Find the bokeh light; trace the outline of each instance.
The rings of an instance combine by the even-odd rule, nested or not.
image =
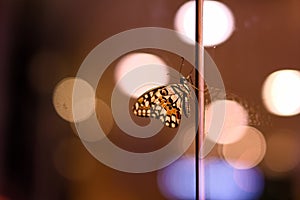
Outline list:
[[[207,162],[205,170],[205,176],[206,198],[209,199],[229,200],[238,199],[257,199],[261,194],[263,190],[264,186],[264,182],[262,173],[257,169],[254,168],[246,170],[238,170],[232,167],[225,162],[217,159],[214,159]]]
[[[169,72],[167,66],[164,61],[157,56],[147,53],[132,53],[125,56],[117,63],[115,73],[115,78],[116,82],[120,81],[125,76],[129,74],[133,77],[136,77],[130,81],[124,81],[119,85],[123,92],[130,95],[134,97],[138,97],[146,91],[153,88],[158,86],[165,85],[169,82],[170,78],[168,74]],[[134,70],[142,66],[146,66],[149,65],[149,69],[142,71]],[[143,82],[143,85],[140,85],[140,82]]]
[[[240,127],[244,127],[248,122],[248,115],[246,110],[238,103],[234,101],[226,100],[219,100],[215,101],[208,106],[205,115],[205,132],[207,133],[207,137],[211,140],[218,143],[222,144],[226,144],[235,142],[244,136],[245,130]],[[224,121],[221,130],[218,130],[219,134],[210,134],[214,132],[209,130],[214,128],[213,120],[217,117]],[[223,108],[225,106],[225,116],[217,116],[219,112],[213,112]]]
[[[223,155],[226,161],[235,168],[240,169],[248,169],[253,167],[257,165],[261,162],[265,155],[267,146],[266,147],[266,142],[264,137],[261,132],[253,127],[248,126],[241,127],[241,129],[243,129],[245,133],[241,139],[234,143],[223,145],[222,150]],[[240,129],[240,127],[236,128]]]
[[[53,104],[57,113],[65,120],[71,122],[78,122],[82,121],[86,119],[94,112],[95,100],[95,95],[94,90],[90,84],[83,79],[75,78],[65,78],[58,83],[55,88],[53,95]],[[78,87],[79,93],[78,91],[79,96],[77,96],[76,101],[73,101],[73,89],[75,83]],[[76,109],[75,111],[73,110],[74,106]]]
[[[262,175],[258,169],[254,168],[246,170],[238,170],[232,167],[222,160],[216,159],[210,159],[205,161],[205,199],[212,199],[226,200],[231,199],[255,199],[259,197],[264,187],[264,181]],[[159,188],[163,195],[169,199],[195,199],[195,160],[191,157],[183,157],[171,165],[162,170],[158,174],[158,182]]]
[[[191,157],[183,157],[159,172],[158,177],[158,182],[159,188],[164,196],[165,196],[169,199],[193,199],[195,194],[195,170],[194,159]]]
[[[214,46],[222,43],[228,39],[231,35],[234,29],[234,18],[232,13],[230,9],[224,4],[220,2],[216,1],[204,1],[203,8],[203,46]],[[195,40],[195,1],[188,1],[180,7],[176,14],[174,23],[175,29],[190,39],[190,41],[184,39],[184,41],[191,43]]]
[[[227,40],[231,35],[234,29],[234,18],[232,13],[230,9],[224,4],[220,2],[216,1],[204,1],[203,8],[203,40],[204,46],[214,46],[219,44]]]
[[[100,99],[96,99],[95,106],[95,110],[98,122],[101,128],[106,135],[108,135],[111,131],[113,127],[114,123],[114,121],[111,109],[104,101]],[[102,138],[98,133],[97,131],[95,132],[89,122],[86,123],[82,122],[79,126],[83,127],[83,126],[87,128],[85,129],[90,131],[85,131],[81,134],[78,134],[78,124],[76,128],[75,123],[70,123],[70,125],[75,135],[79,137],[81,139],[85,141],[93,142],[94,141],[98,141]]]
[[[185,42],[192,43],[195,41],[195,1],[188,1],[180,7],[176,14],[174,22],[175,29],[188,38],[182,37],[181,37]]]
[[[113,128],[114,122],[114,121],[111,109],[104,101],[100,99],[96,99],[96,104],[95,109],[98,121],[102,129],[106,134],[110,133],[111,129]]]
[[[264,161],[265,166],[268,168],[268,174],[270,175],[279,176],[283,173],[287,172],[295,168],[299,162],[300,158],[299,157],[299,143],[300,139],[298,135],[294,132],[287,130],[280,130],[270,134],[270,135],[267,140],[267,145],[268,147]]]
[[[247,192],[258,194],[260,194],[263,190],[264,182],[263,177],[263,173],[258,169],[260,168],[250,168],[252,169],[244,170],[234,170],[234,179],[236,184],[243,190]]]
[[[296,70],[290,70],[286,69],[284,70],[280,70],[273,73],[267,77],[263,86],[262,95],[264,103],[268,110],[274,114],[282,116],[290,116],[295,115],[300,113],[300,91],[300,76],[300,72]]]

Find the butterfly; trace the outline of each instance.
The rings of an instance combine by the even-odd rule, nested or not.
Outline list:
[[[166,126],[171,128],[175,128],[179,126],[182,117],[182,113],[188,118],[190,115],[190,103],[191,91],[190,86],[196,89],[198,88],[194,87],[192,81],[190,74],[186,77],[181,77],[179,83],[171,84],[154,88],[147,91],[140,96],[134,104],[132,108],[134,115],[141,117],[149,117],[153,118],[158,119]],[[204,90],[204,100],[205,106],[211,103],[212,99],[216,100],[220,99],[220,100],[224,99],[231,100],[235,101],[245,108],[248,112],[249,118],[248,124],[254,126],[271,126],[270,116],[266,113],[262,111],[265,110],[256,105],[252,105],[245,100],[231,93],[225,93],[225,91],[214,87],[208,87],[205,83]],[[184,59],[183,57],[180,69],[181,70],[183,63]]]
[[[180,83],[170,84],[165,86],[161,86],[157,87],[145,92],[139,97],[133,106],[133,112],[136,116],[143,117],[149,117],[153,118],[158,119],[166,126],[171,128],[175,128],[179,126],[183,112],[187,119],[190,115],[190,103],[191,89],[188,87],[191,81],[190,74],[189,76],[180,78]],[[181,68],[182,67],[184,59],[182,58]]]

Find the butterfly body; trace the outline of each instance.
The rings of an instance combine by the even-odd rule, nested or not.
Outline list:
[[[135,103],[133,107],[133,113],[140,117],[149,117],[159,119],[164,125],[168,127],[175,128],[180,124],[182,113],[187,117],[191,116],[190,115],[190,104],[189,99],[191,91],[189,87],[189,83],[187,78],[182,77],[180,80],[180,83],[157,87],[146,92],[139,97]]]

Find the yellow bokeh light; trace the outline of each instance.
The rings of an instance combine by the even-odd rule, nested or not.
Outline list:
[[[262,91],[262,95],[264,103],[268,110],[274,114],[282,116],[292,116],[300,113],[300,93],[297,91],[300,91],[300,72],[296,70],[281,70],[275,72],[268,76],[264,84]]]
[[[97,118],[99,125],[105,134],[108,135],[111,131],[114,125],[114,121],[111,109],[104,101],[100,99],[96,99],[95,106],[95,110]],[[75,123],[71,123],[70,125],[75,135],[79,137],[81,139],[85,141],[93,142],[94,141],[98,141],[102,138],[98,133],[93,130],[93,126],[89,126],[91,125],[89,123],[85,124],[83,121],[80,126],[85,126],[87,131],[85,131],[81,134],[79,134],[78,125],[76,127]]]
[[[95,109],[98,121],[100,125],[104,132],[104,133],[108,134],[112,130],[114,123],[114,121],[111,109],[110,108],[103,100],[99,99],[97,99],[96,102],[96,109]]]
[[[94,90],[90,84],[83,79],[75,78],[65,78],[56,85],[53,95],[53,104],[55,109],[59,116],[60,116],[65,120],[71,122],[79,122],[84,120],[88,118],[94,111],[95,100],[94,95],[95,95]],[[80,91],[74,102],[73,98],[73,88],[75,83]]]
[[[248,115],[246,110],[238,103],[234,101],[226,100],[220,100],[212,103],[208,106],[205,115],[205,126],[207,137],[211,140],[221,144],[225,144],[232,143],[238,140],[243,136],[245,132],[243,128],[248,122]],[[213,132],[211,131],[214,127],[214,120],[223,120],[223,126],[219,131],[218,135],[214,134],[210,134]],[[222,107],[225,107],[225,116],[219,116],[218,110],[222,109]]]
[[[234,143],[230,144],[223,145],[222,150],[223,155],[225,159],[229,164],[238,169],[248,169],[253,167],[260,163],[264,157],[266,152],[266,142],[264,137],[260,131],[252,127],[248,126],[244,128],[245,133],[244,135],[241,139]]]
[[[274,132],[268,139],[267,142],[268,148],[264,161],[265,166],[272,171],[268,174],[276,175],[276,173],[280,173],[287,172],[295,168],[299,162],[300,158],[299,157],[299,153],[300,153],[298,145],[299,137],[297,134],[291,131],[283,130],[282,130]]]

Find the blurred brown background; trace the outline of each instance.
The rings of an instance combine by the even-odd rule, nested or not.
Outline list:
[[[165,199],[157,187],[156,172],[141,174],[123,173],[107,167],[96,160],[88,153],[74,133],[71,125],[58,116],[52,104],[52,97],[55,86],[61,79],[75,75],[81,63],[88,53],[97,45],[114,34],[133,28],[150,26],[174,29],[173,22],[177,9],[186,1],[178,0],[155,0],[151,1],[135,0],[101,0],[79,1],[61,0],[18,0],[1,0],[0,5],[0,77],[0,199],[23,200],[68,199],[72,200],[117,199]],[[242,1],[224,0],[223,2],[231,9],[235,17],[235,30],[229,40],[219,46],[206,48],[218,66],[227,89],[244,98],[261,105],[261,88],[264,80],[270,73],[282,68],[300,69],[300,11],[300,0],[246,0]],[[287,172],[274,175],[264,171],[265,187],[260,199],[300,199],[300,168],[298,164],[297,167]],[[272,115],[273,127],[262,127],[266,138],[277,130],[287,129],[299,134],[299,115],[291,117],[280,117]],[[295,141],[300,142],[298,134]]]

